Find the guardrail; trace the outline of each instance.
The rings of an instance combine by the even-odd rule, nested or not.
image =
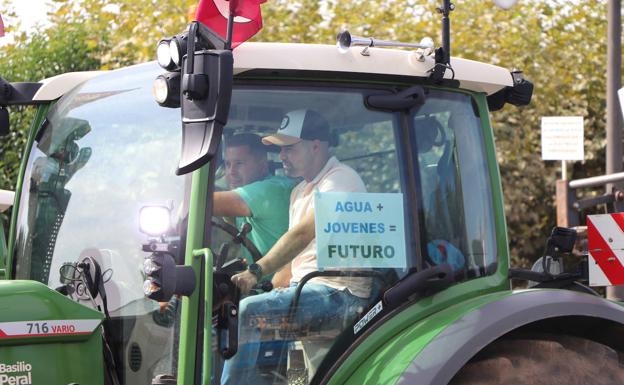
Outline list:
[[[581,189],[597,187],[624,181],[624,172],[612,174],[575,180],[557,180],[556,187],[557,225],[564,227],[580,226],[580,215],[583,210],[601,205],[607,205],[607,212],[617,212],[624,211],[624,191],[619,190],[612,188],[611,192],[600,195],[583,198],[579,198],[577,194],[577,190]]]

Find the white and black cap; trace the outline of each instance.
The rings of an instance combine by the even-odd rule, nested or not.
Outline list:
[[[262,138],[262,142],[266,145],[271,145],[286,146],[295,144],[303,140],[317,140],[329,142],[330,138],[329,125],[326,119],[317,112],[309,109],[299,109],[287,113],[282,120],[280,129],[274,134]]]

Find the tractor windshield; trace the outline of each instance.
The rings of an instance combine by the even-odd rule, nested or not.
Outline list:
[[[29,155],[21,193],[21,202],[18,215],[14,270],[15,278],[37,280],[55,289],[76,278],[75,271],[62,273],[61,266],[84,261],[85,257],[93,257],[99,264],[107,299],[107,306],[115,327],[109,343],[116,354],[117,367],[125,384],[148,383],[154,372],[173,372],[172,345],[176,307],[172,306],[161,312],[157,303],[144,297],[142,267],[146,253],[140,249],[147,237],[139,231],[138,213],[141,207],[148,204],[173,205],[174,217],[183,199],[185,179],[175,176],[180,142],[179,110],[159,108],[151,95],[151,84],[158,70],[154,64],[151,72],[143,66],[112,72],[89,81],[61,99],[51,110],[37,134]],[[102,305],[100,295],[92,302],[91,295],[82,284],[76,284],[68,295],[87,306]]]

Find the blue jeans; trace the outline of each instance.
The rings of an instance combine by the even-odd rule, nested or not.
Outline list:
[[[251,384],[258,385],[262,384],[262,378],[254,363],[257,359],[260,347],[261,328],[263,324],[279,324],[288,314],[289,308],[295,293],[295,285],[285,289],[276,289],[270,292],[245,298],[240,301],[239,310],[239,346],[238,353],[231,358],[225,361],[221,381],[221,385],[244,384]],[[294,318],[295,323],[300,325],[313,324],[330,321],[336,319],[353,319],[357,313],[357,308],[367,305],[367,299],[354,296],[347,290],[338,290],[322,284],[306,283],[300,295],[296,314]]]

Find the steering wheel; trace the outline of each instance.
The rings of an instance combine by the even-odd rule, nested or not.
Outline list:
[[[213,226],[223,231],[232,237],[232,241],[230,243],[239,244],[243,246],[249,253],[253,261],[256,262],[262,257],[262,255],[253,242],[246,237],[252,229],[251,225],[247,223],[244,224],[240,230],[234,226],[218,218],[213,217],[211,221]],[[215,265],[218,269],[222,267],[226,259],[229,248],[229,244],[225,242],[221,247],[217,255],[217,259]]]

